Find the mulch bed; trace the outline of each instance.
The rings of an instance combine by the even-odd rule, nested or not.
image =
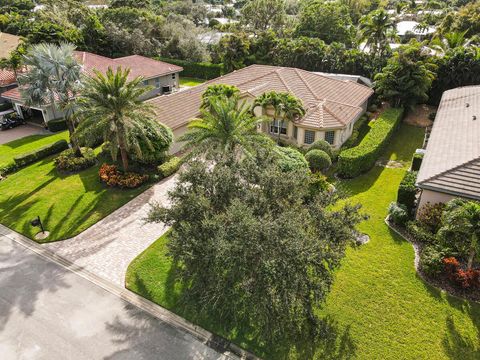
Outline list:
[[[475,302],[480,302],[480,291],[475,289],[467,290],[455,285],[447,278],[446,274],[442,274],[436,277],[430,276],[423,272],[420,263],[420,255],[423,249],[424,244],[417,241],[402,227],[399,226],[390,221],[387,216],[385,222],[390,228],[396,232],[406,240],[411,243],[414,248],[415,254],[415,268],[419,276],[426,282],[432,286],[444,291],[450,295],[460,298]]]

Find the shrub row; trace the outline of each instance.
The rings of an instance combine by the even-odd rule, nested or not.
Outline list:
[[[99,176],[101,181],[112,187],[129,188],[134,188],[138,187],[143,184],[149,179],[148,175],[143,175],[131,172],[122,173],[118,169],[116,165],[103,164],[99,170]]]
[[[384,111],[375,122],[371,129],[358,146],[341,151],[338,163],[338,172],[340,176],[349,178],[357,176],[371,169],[384,150],[394,132],[400,123],[403,113],[403,109],[391,108]]]
[[[360,134],[360,130],[363,126],[367,126],[369,120],[368,116],[364,114],[364,115],[359,118],[355,123],[352,132],[351,136],[345,142],[342,146],[343,149],[347,149],[356,146],[359,139]]]
[[[397,194],[397,199],[398,203],[403,204],[407,209],[410,215],[411,214],[415,206],[416,195],[417,191],[416,185],[415,185],[417,177],[417,171],[409,171],[405,173],[405,174],[399,186]]]
[[[164,163],[160,165],[159,165],[157,169],[160,175],[164,178],[169,176],[175,173],[180,167],[182,163],[182,159],[178,157],[174,156]]]
[[[81,150],[83,157],[76,157],[74,153],[73,149],[68,149],[64,151],[57,157],[53,160],[58,170],[68,172],[77,172],[92,166],[96,164],[96,157],[93,149],[89,148],[81,148]]]
[[[55,119],[47,122],[47,126],[49,131],[53,132],[57,132],[65,130],[67,130],[67,124],[65,119],[61,118],[59,119]]]
[[[33,163],[46,157],[60,152],[68,148],[68,144],[66,140],[63,139],[56,142],[42,147],[34,151],[16,156],[14,159],[15,164],[19,167],[22,167]]]
[[[164,58],[158,57],[155,59],[166,62],[183,67],[183,71],[181,72],[181,76],[197,78],[208,80],[219,77],[224,74],[224,69],[222,64],[214,64],[206,62],[196,63],[183,60]]]
[[[420,168],[423,158],[424,155],[420,153],[415,153],[412,158],[412,162],[411,169],[413,171],[418,171]]]
[[[8,174],[14,172],[18,169],[19,166],[13,161],[11,161],[5,165],[1,166],[0,167],[0,177],[6,176]]]

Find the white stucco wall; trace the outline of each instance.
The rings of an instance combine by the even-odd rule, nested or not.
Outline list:
[[[432,204],[441,203],[446,203],[454,198],[455,198],[455,196],[448,194],[443,193],[430,190],[423,189],[420,197],[417,209],[420,209],[428,202]]]
[[[174,139],[169,151],[170,154],[174,154],[182,150],[184,143],[180,142],[176,140],[183,135],[187,130],[187,126],[186,125],[181,127],[174,130],[173,131]]]

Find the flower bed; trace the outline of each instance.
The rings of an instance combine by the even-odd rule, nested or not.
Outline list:
[[[96,164],[97,160],[93,149],[89,148],[80,148],[83,157],[76,157],[74,153],[73,149],[68,149],[64,151],[57,157],[54,160],[57,170],[71,173],[80,171],[88,168]]]
[[[116,165],[103,164],[99,170],[99,176],[101,181],[112,187],[127,188],[136,188],[140,186],[145,183],[148,179],[148,175],[143,175],[131,172],[122,173],[118,169]]]

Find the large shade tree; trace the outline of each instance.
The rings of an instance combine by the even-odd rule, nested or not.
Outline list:
[[[149,215],[149,221],[168,223],[173,229],[169,235],[168,250],[179,268],[173,273],[182,286],[182,301],[192,315],[215,318],[225,326],[225,331],[247,331],[249,335],[277,348],[288,347],[293,343],[312,344],[319,333],[318,308],[324,300],[333,282],[333,272],[338,267],[347,247],[355,238],[355,225],[363,218],[357,206],[345,205],[332,207],[336,200],[332,195],[324,192],[307,202],[310,179],[305,168],[284,172],[278,165],[274,156],[263,155],[233,163],[220,154],[215,162],[191,161],[179,177],[176,188],[170,193],[171,206],[167,209],[155,204]]]
[[[74,135],[75,127],[74,111],[75,112],[74,102],[80,88],[81,66],[77,61],[74,55],[75,46],[71,44],[63,43],[59,45],[46,43],[42,43],[31,47],[23,59],[23,64],[28,70],[18,76],[18,81],[20,85],[20,91],[27,106],[43,106],[50,105],[55,118],[61,115],[57,111],[57,106],[62,112],[66,121],[70,135],[70,140],[76,156],[81,156],[80,149]]]
[[[151,89],[142,85],[143,77],[138,77],[129,81],[130,69],[124,70],[119,68],[114,72],[110,67],[105,74],[95,70],[95,76],[87,79],[77,103],[80,122],[75,134],[87,143],[96,143],[99,139],[110,144],[109,147],[112,159],[116,160],[119,152],[124,171],[128,170],[129,162],[129,153],[134,154],[136,158],[142,159],[156,151],[167,151],[171,143],[173,136],[170,129],[156,121],[153,106],[141,100],[142,96]]]

